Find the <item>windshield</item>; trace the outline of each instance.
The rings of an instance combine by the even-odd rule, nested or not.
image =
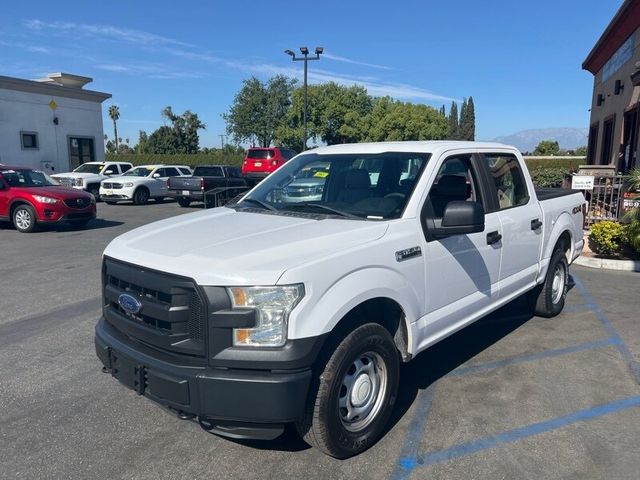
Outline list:
[[[32,187],[55,186],[61,185],[55,180],[50,177],[43,172],[38,170],[24,170],[0,170],[0,173],[8,184],[12,187]]]
[[[79,173],[85,173],[98,174],[104,169],[104,165],[100,164],[82,164],[74,170],[74,172]]]
[[[122,176],[128,176],[145,177],[149,175],[150,175],[153,170],[152,168],[144,167],[137,167],[132,169],[131,169],[124,173]]]
[[[376,154],[333,154],[325,155],[309,153],[298,156],[270,175],[239,203],[238,207],[258,208],[275,212],[284,211],[376,220],[397,218],[401,215],[417,181],[428,160],[430,155],[423,153],[387,152]]]

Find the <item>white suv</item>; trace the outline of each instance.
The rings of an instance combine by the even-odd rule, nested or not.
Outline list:
[[[136,204],[145,204],[150,198],[161,199],[167,196],[168,192],[167,181],[169,177],[188,176],[192,174],[190,167],[182,165],[145,165],[143,166],[138,166],[127,171],[124,175],[102,181],[99,192],[101,198],[108,204],[114,204],[120,201],[127,200],[131,200]]]
[[[71,172],[62,173],[50,175],[63,185],[86,191],[93,194],[97,201],[99,199],[99,190],[101,181],[112,176],[118,176],[124,173],[133,167],[132,163],[124,162],[88,162],[82,164]]]

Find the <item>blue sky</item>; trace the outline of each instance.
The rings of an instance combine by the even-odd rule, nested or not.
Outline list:
[[[265,79],[279,73],[302,78],[302,64],[283,54],[284,49],[323,46],[326,53],[320,61],[308,63],[310,82],[335,81],[346,85],[363,84],[371,93],[438,107],[472,95],[476,106],[477,138],[483,140],[529,128],[588,126],[593,76],[580,68],[583,61],[623,1],[619,0],[455,1],[329,1],[304,3],[285,1],[118,1],[46,1],[5,2],[0,17],[0,74],[30,79],[60,71],[93,77],[95,81],[86,88],[112,93],[103,110],[112,103],[120,106],[119,134],[136,142],[140,128],[149,132],[161,125],[160,109],[170,104],[177,113],[189,109],[197,113],[208,127],[201,134],[201,146],[218,146],[225,126],[220,114],[227,111],[243,80],[253,75]],[[105,130],[111,137],[111,128],[105,117]]]

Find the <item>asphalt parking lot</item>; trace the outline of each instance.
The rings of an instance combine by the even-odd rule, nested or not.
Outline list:
[[[194,423],[180,420],[102,373],[93,348],[93,329],[100,312],[100,254],[109,241],[119,234],[151,221],[191,211],[170,203],[152,203],[144,206],[98,204],[98,221],[84,229],[64,227],[26,235],[0,224],[0,478],[50,479],[67,478],[168,478],[322,478],[393,479],[524,478],[637,479],[640,456],[640,318],[638,311],[640,274],[571,268],[573,282],[565,312],[553,319],[532,318],[519,300],[424,352],[403,369],[399,401],[389,431],[379,443],[356,458],[340,461],[324,456],[288,432],[274,442],[236,442],[210,435]]]

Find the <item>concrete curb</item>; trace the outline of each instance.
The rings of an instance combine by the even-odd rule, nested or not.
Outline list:
[[[621,260],[597,258],[580,256],[572,263],[586,267],[621,271],[640,272],[640,261],[628,260]]]

